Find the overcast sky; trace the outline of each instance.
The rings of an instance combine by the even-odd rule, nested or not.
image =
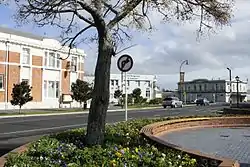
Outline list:
[[[145,74],[150,74],[157,75],[158,81],[158,85],[163,88],[172,89],[176,88],[176,83],[179,79],[179,67],[182,61],[187,59],[189,61],[189,65],[184,65],[183,69],[186,73],[185,80],[190,80],[199,78],[216,79],[228,79],[228,72],[226,68],[231,67],[233,76],[239,75],[241,79],[245,80],[250,77],[250,46],[250,33],[249,29],[250,25],[250,1],[246,0],[236,0],[234,11],[234,18],[232,19],[231,26],[216,30],[217,34],[210,34],[209,37],[203,38],[199,41],[196,40],[196,31],[199,25],[195,22],[191,24],[177,24],[175,21],[161,24],[158,16],[153,17],[152,22],[158,29],[151,33],[134,33],[134,39],[126,45],[133,44],[137,44],[136,46],[125,51],[124,53],[129,53],[133,58],[135,63],[133,69],[128,73]],[[85,66],[87,73],[93,73],[96,61],[96,46],[94,45],[81,44],[79,47],[85,50],[87,54]],[[9,27],[16,27],[11,17],[13,13],[13,7],[0,6],[0,24]],[[56,36],[57,30],[50,28],[39,28],[29,25],[20,28],[20,29],[42,35],[46,34],[52,36]],[[113,58],[112,63],[112,73],[118,73],[116,62],[119,56]]]

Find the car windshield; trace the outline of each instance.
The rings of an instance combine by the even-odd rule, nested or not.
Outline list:
[[[172,98],[166,98],[163,100],[168,101],[170,101],[174,99]]]

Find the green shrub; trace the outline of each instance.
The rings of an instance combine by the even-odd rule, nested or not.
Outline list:
[[[149,104],[161,104],[162,103],[162,99],[160,98],[154,98],[156,99],[151,99],[149,102]]]
[[[18,155],[16,154],[9,154],[5,167],[17,166],[20,167],[57,167],[61,166],[74,167],[124,167],[124,166],[131,167],[163,167],[172,166],[193,167],[197,165],[196,159],[192,159],[187,155],[182,153],[168,148],[155,145],[150,141],[141,135],[139,133],[142,127],[153,122],[167,120],[162,118],[163,119],[143,119],[117,123],[114,125],[107,125],[104,144],[101,146],[86,147],[84,144],[85,129],[84,128],[72,130],[48,136],[43,137],[39,140],[32,143],[31,144],[26,152]]]

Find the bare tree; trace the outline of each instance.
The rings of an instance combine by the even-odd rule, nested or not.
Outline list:
[[[232,10],[233,0],[115,0],[29,0],[23,1],[15,0],[18,6],[18,10],[16,14],[16,20],[20,23],[25,23],[31,21],[40,27],[48,25],[56,26],[62,29],[62,43],[70,48],[75,47],[79,42],[86,41],[86,37],[85,32],[91,29],[95,30],[95,34],[89,39],[96,41],[98,46],[98,56],[95,71],[95,80],[92,100],[88,120],[86,143],[91,145],[98,144],[102,144],[104,137],[106,115],[109,102],[109,90],[110,74],[111,58],[117,54],[117,47],[121,45],[126,39],[130,39],[131,35],[130,30],[135,28],[138,30],[150,30],[153,26],[150,21],[152,12],[157,12],[162,14],[164,20],[169,21],[174,18],[183,21],[199,19],[200,25],[197,30],[201,33],[203,28],[210,29],[215,26],[223,26],[229,23],[232,16]]]

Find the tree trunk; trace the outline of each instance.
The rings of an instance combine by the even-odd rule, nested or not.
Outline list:
[[[19,114],[21,114],[21,106],[19,106]]]
[[[106,121],[106,116],[108,108],[109,102],[109,93],[110,75],[111,59],[113,51],[113,46],[110,41],[109,36],[107,31],[103,30],[104,31],[99,31],[98,52],[97,65],[96,63],[95,74],[94,87],[93,91],[91,104],[89,112],[86,139],[86,144],[91,145],[95,145],[102,144],[104,140],[105,127]]]

